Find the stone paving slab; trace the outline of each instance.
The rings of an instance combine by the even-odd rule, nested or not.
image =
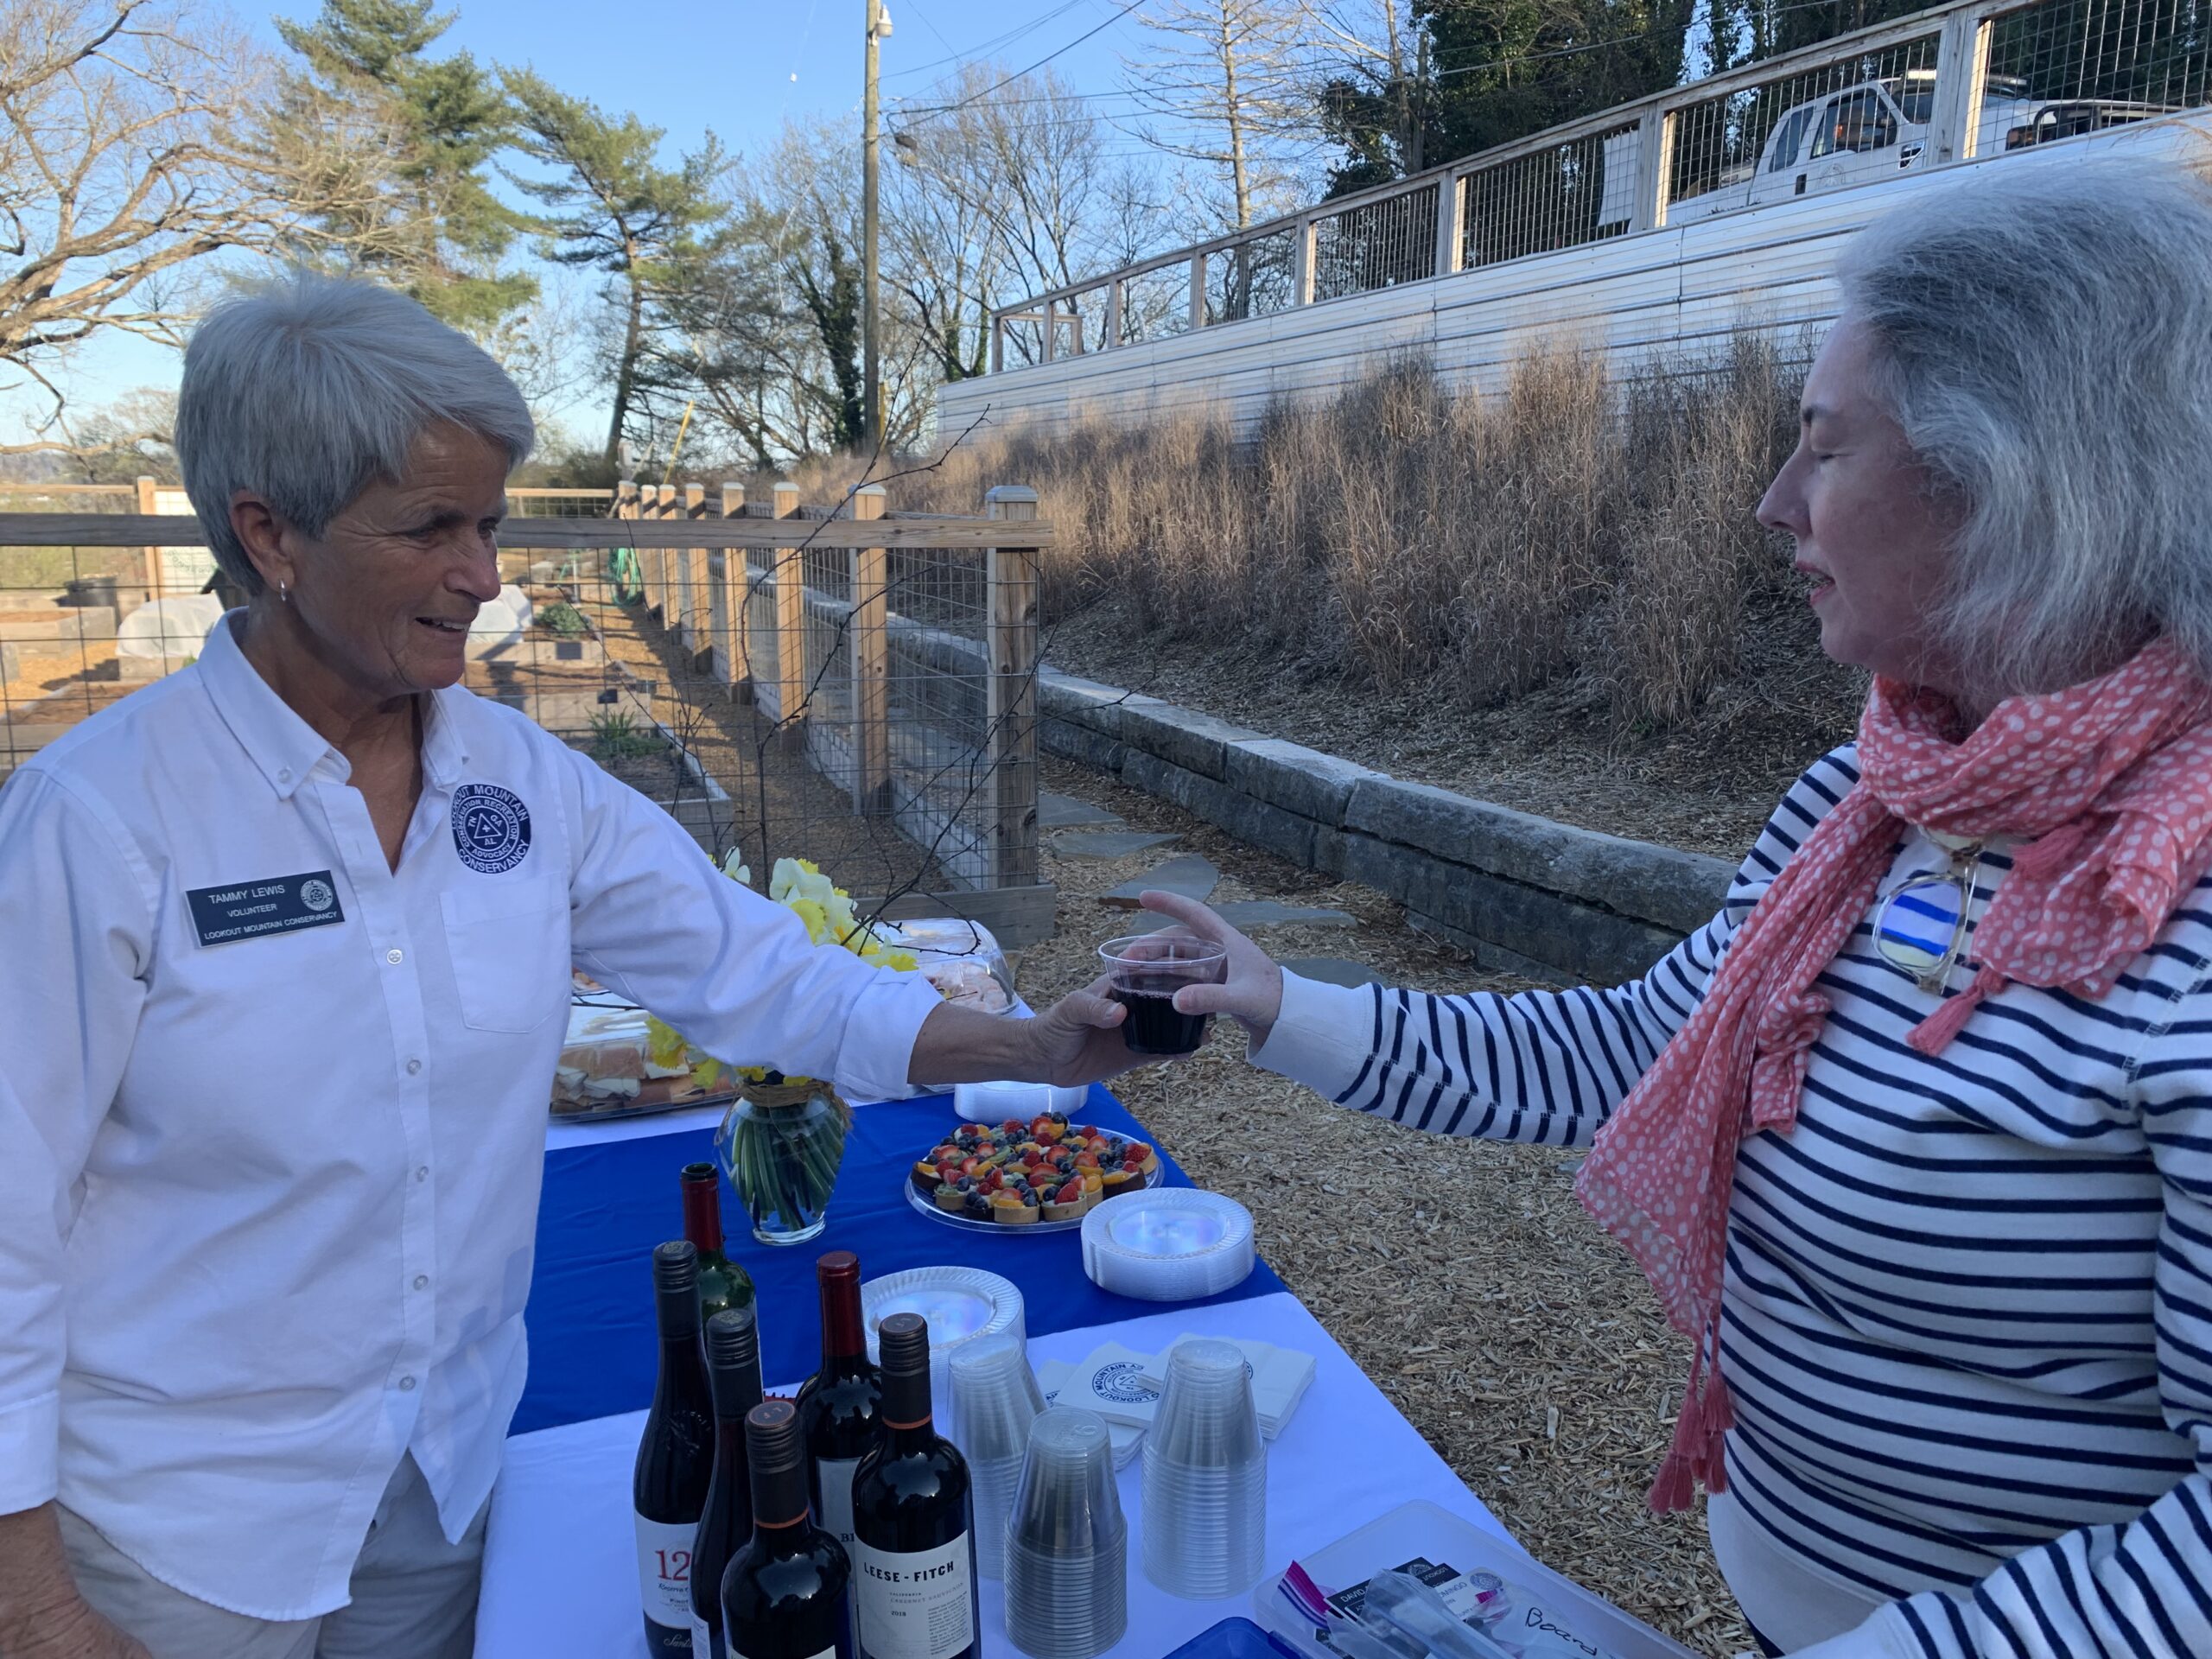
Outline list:
[[[1070,833],[1057,836],[1052,844],[1053,852],[1062,856],[1089,861],[1111,861],[1180,840],[1175,834],[1122,830]]]
[[[1294,925],[1350,928],[1357,925],[1356,918],[1338,909],[1286,905],[1270,899],[1227,903],[1215,908],[1223,919],[1241,931],[1272,926]]]
[[[1147,874],[1123,883],[1102,896],[1102,902],[1109,906],[1133,911],[1141,908],[1140,900],[1142,893],[1154,890],[1179,893],[1203,903],[1210,897],[1221,878],[1217,867],[1198,855],[1187,855],[1172,859]]]
[[[1049,791],[1040,791],[1039,798],[1039,826],[1045,830],[1090,826],[1122,828],[1125,822],[1117,815],[1081,799]]]
[[[1215,912],[1230,925],[1246,932],[1268,927],[1291,925],[1338,928],[1356,927],[1357,918],[1338,910],[1283,905],[1274,900],[1234,901],[1214,906]],[[1149,912],[1131,931],[1137,932],[1153,931],[1174,924],[1169,918]]]
[[[1354,988],[1382,982],[1382,975],[1365,965],[1342,959],[1318,957],[1284,959],[1278,964],[1285,970],[1306,979],[1350,988]]]

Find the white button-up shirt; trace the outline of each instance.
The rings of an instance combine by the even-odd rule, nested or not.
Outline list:
[[[60,1498],[156,1578],[215,1605],[263,1619],[300,1619],[346,1605],[350,1570],[387,1479],[411,1450],[456,1540],[488,1495],[526,1370],[524,1328],[551,1077],[566,1026],[572,962],[729,1060],[833,1078],[854,1099],[901,1095],[917,1032],[939,998],[925,982],[813,946],[792,914],[721,876],[670,816],[517,713],[454,688],[429,700],[421,798],[393,871],[343,757],[271,691],[220,625],[196,664],[93,717],[39,754],[0,790],[0,1514]]]

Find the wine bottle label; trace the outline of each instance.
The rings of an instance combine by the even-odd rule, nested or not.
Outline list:
[[[694,1611],[690,1619],[692,1659],[719,1659],[714,1650],[713,1637],[705,1621]]]
[[[645,1617],[655,1624],[678,1630],[689,1630],[692,1621],[690,1568],[697,1524],[661,1523],[638,1514],[635,1518],[641,1601]]]
[[[970,1535],[964,1531],[947,1545],[923,1551],[906,1553],[879,1550],[861,1541],[853,1547],[861,1649],[867,1659],[949,1659],[967,1650],[976,1642],[973,1548]]]
[[[821,1514],[816,1517],[817,1526],[835,1537],[850,1557],[855,1543],[852,1493],[853,1478],[861,1459],[845,1460],[817,1459],[821,1493]]]
[[[838,1659],[835,1647],[823,1649],[819,1654],[811,1656],[811,1659]],[[733,1643],[729,1646],[728,1659],[750,1659],[750,1656],[745,1654]]]

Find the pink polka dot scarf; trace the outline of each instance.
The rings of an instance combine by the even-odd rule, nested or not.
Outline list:
[[[2007,700],[1968,736],[1947,699],[1878,679],[1860,721],[1859,782],[1802,843],[1738,929],[1694,1012],[1599,1134],[1576,1180],[1577,1196],[1646,1271],[1674,1327],[1698,1344],[1672,1446],[1649,1495],[1655,1510],[1687,1509],[1697,1479],[1716,1492],[1726,1487],[1722,1441],[1732,1415],[1719,1358],[1726,1223],[1738,1141],[1745,1133],[1792,1128],[1807,1063],[1830,1005],[1812,988],[1869,908],[1905,825],[1976,840],[2002,836],[2024,841],[1971,941],[1972,983],[1948,997],[1908,1035],[1912,1048],[1932,1056],[1955,1038],[1981,1001],[2012,982],[2101,998],[2157,933],[2212,859],[2212,691],[2178,646],[2160,638],[2112,673],[2053,694]]]

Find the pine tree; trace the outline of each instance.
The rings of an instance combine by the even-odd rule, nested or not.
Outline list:
[[[512,135],[512,114],[494,84],[466,52],[435,60],[425,54],[454,22],[454,13],[433,14],[430,0],[323,0],[322,11],[310,26],[278,21],[278,33],[305,65],[283,92],[291,143],[309,155],[320,149],[325,171],[358,173],[372,157],[382,188],[353,197],[324,227],[346,246],[353,266],[404,289],[444,321],[481,335],[536,295],[536,282],[525,274],[499,272],[499,263],[522,228],[522,218],[492,194],[486,168]]]
[[[609,465],[618,461],[620,442],[638,402],[659,296],[695,253],[698,239],[726,218],[728,209],[720,188],[728,162],[710,134],[703,149],[671,170],[659,166],[657,156],[664,130],[645,125],[633,114],[609,117],[588,100],[559,92],[531,69],[500,71],[518,122],[518,149],[552,171],[548,178],[512,176],[518,188],[550,211],[537,221],[543,256],[557,264],[602,271],[614,278],[622,334],[616,353],[613,408],[604,454]]]

